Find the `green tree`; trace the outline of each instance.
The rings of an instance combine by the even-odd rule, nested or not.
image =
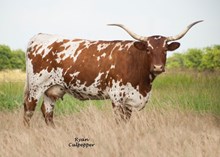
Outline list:
[[[167,60],[167,67],[170,68],[187,68],[201,70],[216,70],[216,69],[220,70],[220,45],[214,45],[216,46],[208,47],[207,47],[203,49],[190,49],[188,50],[184,53],[175,53],[170,57]]]
[[[174,53],[172,56],[167,59],[167,67],[170,68],[184,68],[184,58],[183,54],[179,53]]]
[[[202,61],[201,68],[204,70],[209,70],[220,69],[220,45],[215,45],[217,46],[209,47],[208,47],[204,49],[205,53],[203,56]]]
[[[0,70],[9,69],[20,69],[24,70],[25,68],[25,53],[21,50],[11,50],[9,46],[4,45],[0,45]]]
[[[16,51],[12,51],[12,55],[13,54],[11,59],[10,60],[11,65],[13,69],[20,69],[24,70],[25,68],[25,53],[21,50],[14,50]]]
[[[196,68],[200,67],[202,60],[203,55],[203,51],[199,49],[189,49],[184,55],[184,64],[186,68],[198,69]]]
[[[4,45],[0,45],[0,70],[7,69],[11,69],[11,65],[10,60],[12,56],[11,50],[8,46]]]

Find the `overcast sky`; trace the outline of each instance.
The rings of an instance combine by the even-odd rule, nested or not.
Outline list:
[[[110,40],[123,39],[131,40],[132,38],[120,28],[105,26],[109,23],[122,23],[128,27],[137,34],[145,36],[156,35],[160,35],[169,36],[178,34],[189,24],[198,20],[204,20],[204,22],[196,25],[188,32],[184,38],[180,40],[181,46],[178,50],[178,52],[184,51],[190,48],[200,48],[216,44],[220,44],[220,0],[107,0],[109,1],[103,0],[0,0],[0,44],[4,44],[8,45],[13,49],[21,49],[25,50],[29,39],[34,35],[38,33],[48,33],[62,35],[71,38],[81,38],[95,40]]]

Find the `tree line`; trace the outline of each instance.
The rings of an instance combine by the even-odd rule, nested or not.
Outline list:
[[[168,58],[167,63],[167,68],[176,68],[189,69],[193,69],[201,71],[207,70],[212,71],[216,70],[220,70],[220,45],[213,45],[215,46],[207,47],[206,47],[202,49],[188,49],[186,52],[182,53],[175,53],[170,57]]]
[[[22,49],[15,50],[11,50],[11,48],[9,46],[5,45],[0,45],[0,70],[11,69],[18,69],[25,70],[25,55],[24,51],[20,50]]]
[[[188,49],[186,52],[182,53],[175,53],[170,57],[167,60],[167,68],[171,69],[175,68],[190,69],[201,70],[199,71],[208,70],[212,71],[215,70],[220,70],[220,45],[215,45],[215,46],[203,48],[204,49]],[[20,49],[16,50],[12,50],[9,46],[4,45],[0,45],[0,70],[9,69],[18,69],[25,70],[25,52]]]

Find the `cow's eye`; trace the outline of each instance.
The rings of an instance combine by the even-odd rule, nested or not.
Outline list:
[[[150,54],[150,50],[151,49],[147,48],[146,49],[147,54]]]

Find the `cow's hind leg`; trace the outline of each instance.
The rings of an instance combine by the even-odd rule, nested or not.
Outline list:
[[[41,110],[45,119],[46,124],[51,126],[54,127],[55,127],[53,120],[53,110],[55,105],[56,99],[57,101],[60,97],[62,100],[65,93],[65,91],[64,87],[63,87],[59,85],[55,85],[46,90],[45,95],[44,93],[44,98],[41,108]]]
[[[132,112],[132,108],[128,106],[124,105],[116,106],[113,102],[112,104],[114,113],[115,113],[116,118],[116,122],[118,123],[122,122],[120,121],[126,122],[130,119]]]
[[[33,115],[35,108],[39,100],[40,96],[30,96],[30,91],[26,89],[25,91],[24,98],[24,123],[26,126],[30,126],[30,120]]]
[[[53,127],[55,126],[53,120],[53,110],[55,105],[55,101],[54,99],[49,97],[45,94],[44,95],[43,102],[41,108],[41,110],[45,119],[46,124]]]

